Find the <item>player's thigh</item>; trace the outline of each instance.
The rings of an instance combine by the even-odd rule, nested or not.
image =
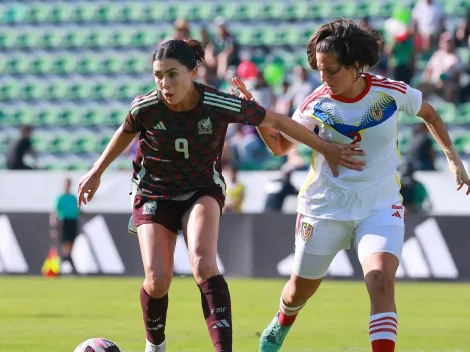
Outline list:
[[[311,218],[302,215],[298,215],[296,229],[294,262],[292,271],[296,275],[302,278],[309,279],[319,279],[325,276],[330,265],[337,253],[341,250],[348,249],[353,233],[353,228],[350,222]]]
[[[191,263],[193,266],[203,261],[207,265],[216,265],[217,247],[221,207],[218,201],[210,195],[204,195],[196,200],[184,214],[182,218],[182,226],[185,236]]]
[[[141,254],[144,270],[147,277],[158,278],[163,278],[173,274],[173,256],[176,243],[176,234],[160,224],[156,223],[146,223],[138,226],[137,229]]]
[[[359,261],[363,264],[366,259],[372,255],[378,253],[389,253],[396,257],[398,263],[401,257],[404,240],[404,233],[405,229],[404,220],[404,208],[399,208],[395,209],[391,208],[377,211],[370,216],[359,223],[355,231],[355,245],[357,250]],[[389,257],[384,255],[384,258]]]

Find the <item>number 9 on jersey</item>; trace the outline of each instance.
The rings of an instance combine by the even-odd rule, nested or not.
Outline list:
[[[183,138],[179,138],[175,140],[175,150],[178,152],[184,153],[185,160],[189,158],[189,154],[188,143],[187,139]]]

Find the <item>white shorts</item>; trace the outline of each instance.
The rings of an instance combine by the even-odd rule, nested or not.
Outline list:
[[[295,241],[295,251],[293,273],[303,278],[310,279],[318,279],[325,276],[330,265],[337,253],[342,250],[350,248],[350,244],[353,239],[360,263],[373,253],[386,252],[393,254],[400,260],[404,239],[404,224],[405,208],[398,206],[393,206],[376,211],[366,218],[359,220],[346,221],[312,218],[299,214],[297,218]]]

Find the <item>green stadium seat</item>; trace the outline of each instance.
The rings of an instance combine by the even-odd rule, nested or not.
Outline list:
[[[20,95],[21,91],[21,87],[19,83],[15,80],[13,80],[7,79],[9,80],[4,80],[0,86],[0,101],[5,100],[11,100],[18,99]]]
[[[410,133],[398,133],[398,147],[400,151],[400,153],[407,153],[409,148],[410,138]]]
[[[457,113],[456,109],[455,104],[451,103],[441,103],[435,107],[436,110],[440,115],[445,123],[447,123],[452,124],[456,122],[457,117]]]
[[[30,63],[30,59],[28,56],[24,55],[17,55],[10,57],[11,58],[5,57],[5,73],[16,74],[23,74],[28,72],[29,70]]]
[[[101,48],[107,46],[108,42],[112,41],[111,40],[111,36],[110,32],[111,31],[99,29],[101,30],[93,30],[86,36],[84,46],[88,48]]]
[[[470,103],[463,103],[458,106],[456,123],[459,124],[470,124]]]
[[[57,30],[49,30],[42,34],[42,35],[39,41],[39,45],[44,48],[48,49],[57,48],[61,47],[63,42],[63,33]]]
[[[237,20],[238,10],[239,6],[237,2],[230,2],[226,1],[224,2],[216,2],[216,4],[214,10],[214,15],[215,17],[219,17],[219,16],[225,19],[230,19]]]
[[[154,47],[157,45],[160,38],[157,38],[157,37],[156,33],[146,30],[138,30],[134,35],[132,40],[133,46],[140,47]]]
[[[53,5],[49,12],[47,19],[49,22],[58,23],[65,23],[71,20],[72,16],[73,6],[69,5],[71,4],[58,3]]]
[[[122,124],[125,120],[127,113],[128,112],[124,109],[125,110],[115,110],[107,111],[103,112],[103,114],[106,112],[106,116],[103,122],[105,125],[112,126],[117,126]]]
[[[122,6],[119,10],[116,20],[121,21],[127,22],[127,21],[131,22],[135,22],[144,20],[145,12],[142,3],[136,3],[132,2],[131,4],[127,3]]]
[[[38,153],[42,153],[47,152],[50,150],[50,141],[51,137],[48,133],[40,132],[36,132],[32,134],[31,139],[34,148]]]
[[[113,83],[114,82],[103,81],[105,82],[96,83],[98,84],[94,85],[91,91],[91,96],[95,99],[110,99],[114,97],[115,87]]]
[[[85,110],[82,112],[79,124],[82,125],[95,126],[103,124],[104,120],[106,119],[106,117],[102,109],[92,108],[94,109],[89,109]]]
[[[470,134],[463,134],[456,137],[453,142],[458,153],[465,153],[467,154],[470,153]]]
[[[171,21],[175,18],[173,13],[170,14],[167,7],[167,4],[163,2],[148,2],[142,11],[144,12],[140,14],[141,20],[148,21]]]
[[[62,47],[72,49],[76,48],[80,48],[84,46],[87,40],[87,32],[85,31],[70,30],[64,34],[62,38],[62,42],[61,45]]]
[[[25,32],[20,32],[17,36],[15,42],[15,47],[19,49],[27,49],[36,48],[40,46],[41,46],[41,38],[38,32],[34,31],[23,31]]]
[[[109,39],[109,46],[114,47],[120,47],[118,48],[132,46],[133,42],[133,37],[134,33],[129,30],[125,30],[127,31],[117,31],[113,33],[111,33],[111,35]]]
[[[68,90],[68,84],[63,80],[54,80],[49,82],[49,84],[46,89],[47,90],[46,94],[49,100],[58,100],[67,98],[69,93]]]
[[[240,44],[243,45],[253,45],[254,39],[254,30],[252,27],[246,26],[242,26],[244,27],[238,27],[233,31],[235,36]]]
[[[262,20],[267,18],[267,14],[264,10],[265,8],[263,3],[258,1],[254,2],[254,1],[249,2],[245,1],[244,3],[240,3],[238,11],[239,11],[239,17],[245,20]]]
[[[120,13],[119,9],[119,5],[117,5],[113,3],[109,3],[107,4],[102,4],[97,7],[94,12],[93,21],[102,22],[113,22],[119,19]]]
[[[60,126],[76,125],[79,124],[81,116],[81,112],[76,108],[65,108],[67,109],[63,109],[58,113],[57,120],[56,124]]]
[[[21,99],[28,100],[36,100],[44,98],[48,98],[45,96],[47,89],[46,90],[47,85],[46,81],[40,80],[35,80],[25,84],[22,88],[21,97]]]
[[[15,137],[16,136],[8,135],[0,135],[0,153],[3,154],[6,152],[8,147],[10,143]],[[4,159],[5,158],[0,158],[0,159]]]
[[[73,73],[75,72],[78,64],[78,60],[76,56],[76,55],[71,54],[73,55],[61,55],[57,57],[55,57],[55,59],[53,63],[53,71],[60,74]]]
[[[255,31],[252,38],[251,43],[253,45],[266,45],[270,46],[274,45],[279,42],[278,41],[278,37],[275,28],[274,28],[270,26],[259,26]]]
[[[49,137],[49,143],[48,150],[49,152],[54,154],[67,153],[73,152],[73,142],[69,135],[67,134],[58,134],[53,137]]]
[[[100,72],[104,74],[107,73],[111,73],[118,72],[122,71],[124,65],[122,56],[116,55],[115,55],[107,57],[103,57],[100,63]]]
[[[66,169],[70,171],[74,171],[85,170],[89,169],[89,163],[84,160],[78,159],[70,162],[66,165]]]
[[[71,153],[90,153],[94,151],[96,147],[96,143],[95,136],[91,134],[90,135],[86,135],[78,136],[73,142]]]
[[[96,60],[94,56],[90,55],[85,55],[78,59],[77,63],[76,72],[81,74],[85,74],[98,73],[99,71],[100,64],[98,60]]]
[[[34,115],[33,111],[29,108],[19,108],[21,109],[16,109],[10,112],[8,120],[11,125],[18,126],[24,124],[33,125],[34,123]]]
[[[400,112],[399,115],[399,120],[398,120],[400,124],[408,125],[412,125],[418,123],[419,121],[419,117],[409,115],[403,112]]]
[[[0,48],[6,50],[14,48],[16,45],[17,32],[12,30],[5,29],[5,30],[0,31]]]
[[[59,118],[59,110],[58,108],[54,108],[50,107],[52,108],[44,108],[37,112],[34,118],[35,120],[35,124],[38,126],[53,126],[57,124],[58,124]]]
[[[63,166],[60,162],[59,160],[48,160],[42,164],[42,168],[47,171],[56,171],[63,170]]]
[[[201,2],[197,2],[195,3],[193,8],[192,9],[192,18],[196,20],[200,20],[205,21],[212,20],[215,16],[214,17],[215,10],[215,6],[214,2],[202,1]]]
[[[42,55],[33,59],[29,66],[29,70],[31,73],[38,74],[44,74],[51,73],[52,71],[53,65],[54,67],[53,58],[49,55]]]
[[[74,22],[87,22],[92,21],[97,7],[97,4],[92,3],[88,2],[79,2],[77,6],[73,9],[71,15],[70,20]]]
[[[47,4],[39,2],[35,2],[30,5],[29,3],[29,8],[25,16],[25,21],[29,22],[36,23],[46,22],[49,16],[50,11],[50,7]]]
[[[156,89],[156,86],[154,82],[152,81],[150,81],[148,82],[136,87],[138,90],[134,96],[146,93]]]
[[[96,141],[96,146],[94,151],[97,153],[102,153],[105,149],[111,139],[112,135],[108,135],[104,136],[100,136]]]
[[[127,73],[138,73],[148,71],[150,72],[151,68],[151,60],[150,56],[147,58],[141,55],[137,55],[139,56],[133,56],[126,59],[125,60],[123,64],[123,71]]]
[[[23,4],[19,3],[8,3],[1,6],[0,9],[0,23],[9,24],[25,22],[27,15],[27,6]]]

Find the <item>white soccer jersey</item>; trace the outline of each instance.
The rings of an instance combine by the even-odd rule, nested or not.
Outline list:
[[[365,153],[365,157],[357,157],[367,162],[362,172],[339,167],[339,176],[335,178],[323,155],[313,151],[311,166],[308,177],[299,194],[297,211],[301,214],[317,218],[341,220],[357,220],[368,216],[373,212],[383,207],[401,204],[400,183],[397,172],[400,156],[397,144],[398,122],[398,112],[402,111],[415,116],[420,110],[422,103],[422,93],[404,83],[369,74],[363,74],[367,81],[367,87],[361,95],[353,100],[338,96],[333,96],[324,84],[315,90],[296,111],[292,118],[312,131],[318,128],[319,136],[326,140],[343,144],[358,142]],[[286,139],[296,143],[293,139],[283,134]]]

